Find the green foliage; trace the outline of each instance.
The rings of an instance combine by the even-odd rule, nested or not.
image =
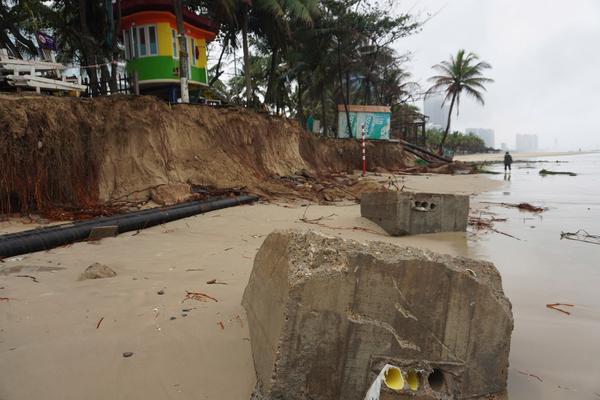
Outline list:
[[[453,153],[480,153],[488,151],[483,140],[477,136],[470,134],[466,135],[459,131],[455,131],[448,135],[444,144],[444,149],[448,150]],[[426,139],[428,147],[439,147],[445,132],[440,129],[430,129],[426,131]]]
[[[228,101],[256,106],[261,103],[273,112],[297,116],[302,122],[309,114],[320,120],[326,134],[331,134],[334,130],[338,104],[376,104],[392,105],[408,101],[419,88],[412,80],[405,66],[409,56],[399,53],[392,47],[396,41],[419,30],[421,24],[411,15],[390,13],[393,1],[368,2],[357,0],[188,0],[183,3],[194,11],[206,15],[220,26],[218,64],[209,71],[210,85]],[[88,1],[84,0],[0,0],[0,25],[20,32],[32,32],[37,29],[44,29],[57,37],[60,50],[58,56],[60,61],[80,63],[84,65],[103,64],[115,59],[122,59],[119,32],[113,32],[112,26],[118,26],[118,21],[112,21],[111,0]],[[228,80],[223,79],[223,68],[221,63],[241,47],[244,55],[243,73]],[[97,80],[97,68],[88,68],[88,74]],[[101,67],[99,73],[109,75],[108,67]]]

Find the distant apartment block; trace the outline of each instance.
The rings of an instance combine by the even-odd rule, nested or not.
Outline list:
[[[486,147],[495,148],[495,132],[493,129],[475,128],[466,128],[466,134],[472,134],[480,138],[484,141]]]
[[[538,139],[537,135],[533,134],[516,134],[516,150],[520,152],[532,151],[536,151],[538,148]]]
[[[447,124],[448,114],[449,108],[448,104],[444,104],[444,96],[431,96],[424,99],[424,114],[429,117],[427,128],[445,129]]]

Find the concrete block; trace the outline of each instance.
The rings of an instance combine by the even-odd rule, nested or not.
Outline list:
[[[378,192],[364,193],[361,198],[361,216],[369,219],[381,226],[386,232],[393,236],[397,236],[443,232],[466,231],[469,208],[469,197],[464,195],[386,191],[388,192]]]
[[[504,391],[506,386],[508,358],[513,321],[510,302],[503,294],[500,275],[491,263],[441,255],[422,250],[378,242],[365,244],[326,236],[313,232],[282,231],[271,233],[265,240],[256,256],[253,269],[241,302],[247,311],[257,383],[253,399],[280,400],[362,400],[373,381],[386,364],[400,367],[405,382],[412,380],[412,390],[407,383],[398,390],[384,389],[381,398],[410,399],[470,399]]]

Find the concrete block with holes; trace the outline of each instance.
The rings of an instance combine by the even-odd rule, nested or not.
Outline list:
[[[506,386],[510,340],[513,324],[510,301],[503,294],[500,275],[491,263],[442,255],[418,249],[377,242],[362,243],[324,235],[315,232],[277,231],[267,237],[257,254],[242,303],[247,313],[257,384],[253,399],[270,400],[363,400],[373,381],[387,364],[398,367],[393,382],[383,386],[379,399],[477,399],[503,392]]]
[[[374,192],[361,194],[361,216],[369,219],[381,226],[389,235],[397,236],[444,232],[466,231],[469,208],[469,197],[464,195],[388,191],[384,192]]]

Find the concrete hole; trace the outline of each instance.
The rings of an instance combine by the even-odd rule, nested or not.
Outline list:
[[[437,392],[441,391],[443,389],[445,382],[444,374],[441,370],[436,368],[432,371],[428,377],[428,382],[431,389]]]
[[[433,210],[437,207],[436,204],[432,203],[430,205],[430,209]]]

